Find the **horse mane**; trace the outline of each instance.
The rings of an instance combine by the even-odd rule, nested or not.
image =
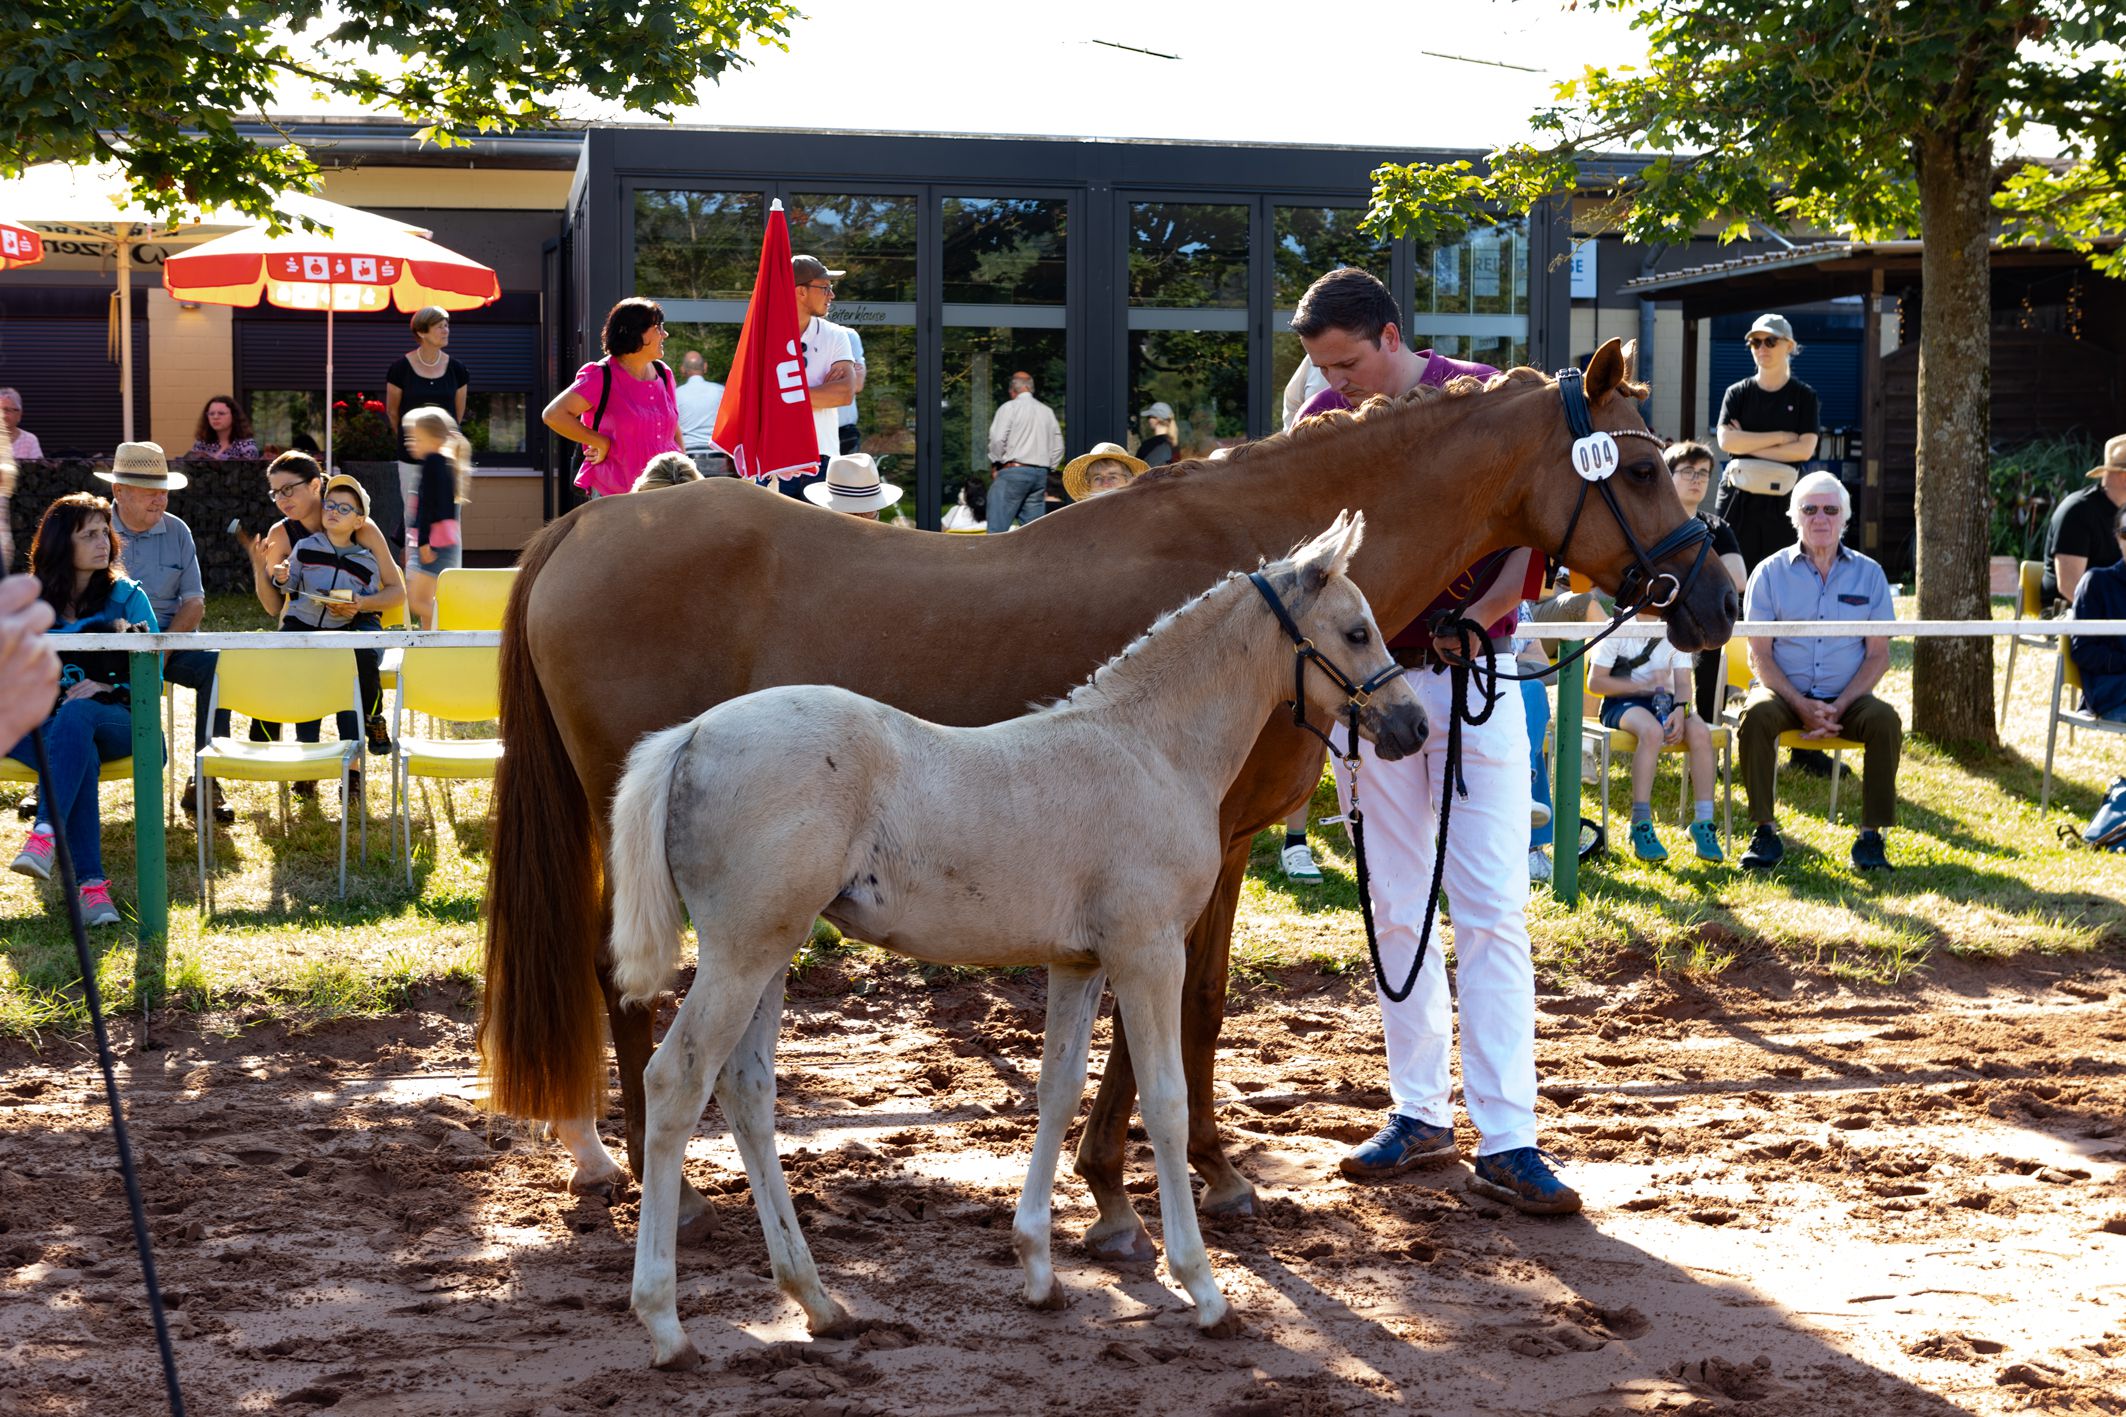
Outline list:
[[[1033,711],[1045,713],[1122,702],[1149,680],[1154,680],[1164,666],[1145,656],[1146,647],[1167,628],[1247,576],[1248,572],[1236,570],[1223,575],[1217,582],[1182,605],[1159,616],[1150,627],[1096,669],[1084,681],[1061,698],[1029,705]],[[1289,554],[1278,563],[1266,563],[1259,569],[1274,576],[1278,570],[1289,571]],[[1293,587],[1280,581],[1276,586],[1291,604]]]
[[[1419,385],[1397,397],[1371,396],[1356,408],[1328,410],[1303,419],[1289,429],[1235,446],[1221,459],[1192,459],[1151,469],[1120,491],[1127,492],[1137,485],[1176,480],[1208,471],[1219,464],[1236,465],[1293,447],[1308,447],[1324,439],[1334,437],[1353,426],[1381,424],[1401,416],[1408,409],[1505,390],[1512,391],[1536,386],[1555,387],[1555,378],[1529,366],[1517,366],[1485,379],[1461,374],[1440,385]],[[1618,392],[1635,401],[1647,397],[1648,386],[1628,381],[1618,384]]]

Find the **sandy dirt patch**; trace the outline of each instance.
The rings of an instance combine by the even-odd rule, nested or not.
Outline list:
[[[1590,1201],[1581,1218],[1529,1219],[1466,1192],[1461,1162],[1369,1187],[1336,1178],[1335,1156],[1377,1124],[1385,1103],[1372,1000],[1343,982],[1313,978],[1235,998],[1221,1081],[1221,1114],[1238,1161],[1262,1190],[1262,1214],[1210,1227],[1211,1255],[1249,1330],[1230,1342],[1203,1341],[1162,1270],[1094,1266],[1072,1244],[1092,1211],[1073,1177],[1059,1184],[1058,1264],[1074,1302],[1056,1315],[1022,1308],[1008,1224],[1031,1133],[1043,989],[1039,975],[852,995],[829,970],[794,987],[783,1052],[782,1150],[826,1282],[871,1327],[857,1338],[813,1344],[771,1281],[745,1183],[713,1107],[690,1153],[690,1176],[713,1198],[715,1234],[680,1254],[680,1314],[708,1362],[689,1375],[649,1372],[647,1338],[626,1308],[635,1207],[567,1196],[563,1154],[476,1110],[466,1001],[443,994],[391,1019],[219,1036],[172,1023],[149,1040],[120,1024],[129,1104],[190,1406],[195,1413],[572,1414],[611,1411],[790,1415],[1180,1412],[1281,1417],[1370,1412],[1916,1414],[2126,1410],[2126,973],[2021,969],[1866,995],[1765,970],[1706,988],[1649,979],[1540,1000],[1545,1138]],[[147,1414],[160,1410],[159,1379],[93,1064],[78,1046],[0,1050],[0,1414]],[[1140,1135],[1131,1183],[1156,1234],[1156,1197]]]

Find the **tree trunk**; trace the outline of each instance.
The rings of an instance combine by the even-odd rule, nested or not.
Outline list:
[[[1919,177],[1923,247],[1923,299],[1919,365],[1916,498],[1918,614],[1924,619],[1981,620],[1990,618],[1988,563],[1990,520],[1990,136],[1983,125],[1974,134],[1934,133],[1919,140]],[[1980,638],[1921,638],[1914,647],[1913,730],[1937,741],[1994,744],[1993,640]]]

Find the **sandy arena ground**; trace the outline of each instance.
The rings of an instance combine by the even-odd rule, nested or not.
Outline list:
[[[1079,1182],[1059,1185],[1059,1262],[1074,1302],[1058,1315],[1021,1308],[1007,1227],[1030,1136],[1042,994],[1039,975],[852,996],[829,969],[794,988],[783,1056],[784,1151],[809,1237],[830,1287],[874,1327],[857,1339],[807,1344],[795,1309],[771,1285],[744,1180],[712,1106],[689,1167],[714,1202],[717,1234],[681,1252],[681,1315],[709,1361],[689,1375],[650,1372],[646,1337],[626,1308],[635,1207],[567,1196],[565,1157],[476,1111],[466,1000],[438,995],[392,1019],[222,1037],[173,1026],[143,1048],[134,1024],[120,1024],[130,1111],[192,1413],[535,1414],[642,1412],[802,1414],[1176,1413],[1295,1417],[1362,1412],[1916,1414],[2126,1410],[2126,971],[2110,968],[1949,969],[1923,990],[1862,994],[1761,966],[1707,987],[1645,979],[1541,999],[1540,1044],[1546,1136],[1590,1202],[1577,1219],[1530,1219],[1469,1194],[1460,1162],[1370,1187],[1336,1178],[1336,1154],[1376,1125],[1385,1101],[1370,997],[1314,976],[1236,998],[1221,1075],[1222,1119],[1239,1162],[1262,1189],[1262,1215],[1211,1229],[1212,1257],[1249,1330],[1235,1341],[1202,1341],[1162,1271],[1088,1264],[1070,1242],[1091,1216]],[[149,1414],[161,1410],[159,1379],[93,1062],[78,1046],[0,1048],[0,1414]],[[1156,1198],[1140,1140],[1131,1183],[1156,1234]]]

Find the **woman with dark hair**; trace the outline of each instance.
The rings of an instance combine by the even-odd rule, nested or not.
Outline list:
[[[423,462],[406,437],[403,421],[409,411],[430,406],[444,410],[460,425],[465,421],[470,375],[465,365],[447,352],[451,329],[450,313],[437,306],[425,306],[409,318],[416,348],[394,361],[386,372],[385,401],[386,420],[399,432],[398,466],[409,549],[413,549],[412,533]]]
[[[62,824],[77,879],[83,919],[94,927],[120,923],[101,860],[98,786],[101,763],[126,756],[131,750],[129,667],[123,652],[61,653],[60,697],[43,727],[50,774],[49,791],[40,793],[36,823],[11,869],[39,880],[50,881],[54,858],[54,821]],[[31,547],[31,570],[54,613],[54,635],[158,630],[155,614],[144,590],[124,576],[110,502],[91,493],[74,493],[51,502],[40,521]],[[11,747],[7,756],[34,767],[37,762],[33,735]]]
[[[685,451],[680,440],[675,376],[661,358],[666,338],[663,310],[654,302],[637,296],[619,301],[607,315],[602,335],[606,357],[582,367],[573,384],[554,398],[542,413],[543,423],[557,435],[586,449],[574,484],[594,497],[627,493],[655,456],[666,451]]]
[[[261,456],[249,418],[232,395],[218,395],[209,399],[203,409],[195,430],[195,442],[187,454],[188,458],[222,460],[236,459],[255,460]]]

